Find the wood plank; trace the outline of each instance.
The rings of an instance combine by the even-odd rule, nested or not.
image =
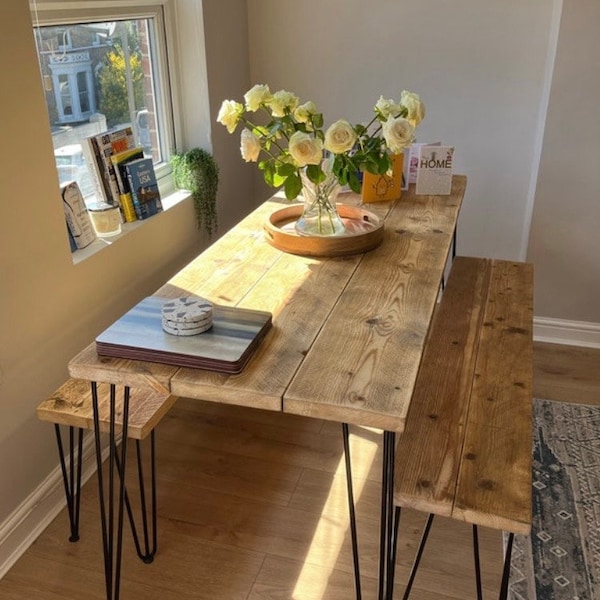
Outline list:
[[[43,421],[92,430],[94,429],[91,386],[89,381],[77,379],[70,379],[53,393],[51,397],[41,403],[36,409],[38,418]],[[177,398],[171,395],[160,394],[147,389],[131,391],[128,425],[128,437],[141,440],[147,437],[174,404]],[[109,432],[110,414],[110,407],[109,386],[105,384],[98,384],[99,423],[101,431]],[[117,432],[121,433],[122,429],[123,401],[123,393],[117,393],[115,403]]]
[[[281,411],[283,394],[317,335],[323,322],[332,309],[358,264],[360,257],[331,258],[323,259],[297,256],[276,251],[280,253],[278,261],[244,294],[239,295],[237,306],[270,312],[273,316],[273,324],[265,339],[257,347],[247,366],[240,374],[228,376],[213,374],[199,370],[182,368],[171,380],[171,391],[178,395],[213,401]],[[228,281],[226,289],[230,290],[229,298],[234,285]]]
[[[559,344],[540,342],[534,342],[534,397],[565,402],[574,402],[583,404],[600,405],[600,348],[569,346]]]
[[[170,393],[170,380],[179,367],[164,364],[118,358],[102,357],[98,356],[94,341],[69,361],[68,370],[71,377],[91,381],[112,383],[123,386],[128,386],[134,389],[146,389],[153,390],[158,393],[166,394]]]
[[[384,239],[380,247],[364,255],[355,273],[323,327],[285,394],[283,407],[285,412],[399,431],[403,429],[425,341],[466,185],[466,177],[456,176],[451,197],[415,196],[413,187],[395,206],[386,220]]]
[[[531,466],[533,362],[533,268],[531,264],[502,261],[493,261],[489,295],[479,347],[455,504],[452,516],[469,522],[523,534],[529,534],[531,519]]]
[[[395,478],[394,500],[398,505],[444,516],[451,516],[455,497],[457,476],[462,452],[463,438],[476,359],[479,334],[481,330],[491,271],[491,261],[458,257],[454,262],[442,302],[436,311],[423,357],[405,429],[398,439]]]

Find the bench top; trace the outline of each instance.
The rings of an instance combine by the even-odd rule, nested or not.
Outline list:
[[[494,528],[526,534],[530,531],[531,513],[533,269],[531,264],[497,260],[459,257],[454,262],[448,283],[431,326],[404,432],[398,438],[394,499],[397,504]]]
[[[90,381],[71,378],[37,407],[37,415],[40,420],[85,429],[94,429],[91,388]],[[156,426],[162,418],[174,404],[177,397],[172,395],[156,392],[150,389],[131,390],[128,426],[128,437],[135,439],[144,439]],[[109,384],[98,384],[98,399],[100,426],[100,430],[108,433],[110,420],[109,416],[110,408]],[[117,393],[115,406],[117,431],[121,431],[122,427],[123,402],[122,393]]]

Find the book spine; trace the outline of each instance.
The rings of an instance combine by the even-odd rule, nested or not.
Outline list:
[[[110,157],[117,153],[134,147],[134,138],[132,129],[128,127],[124,129],[94,136],[104,173],[104,179],[107,185],[107,194],[109,203],[118,206],[120,205],[119,198],[120,193],[114,166]]]
[[[132,196],[130,192],[119,195],[119,199],[121,211],[125,222],[128,223],[136,221],[137,217],[133,202]]]
[[[97,202],[107,202],[108,198],[107,193],[101,172],[102,165],[99,161],[93,138],[87,138],[82,144],[82,150],[92,181]]]

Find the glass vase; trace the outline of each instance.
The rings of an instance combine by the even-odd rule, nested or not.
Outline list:
[[[345,227],[336,207],[336,200],[340,190],[339,182],[333,174],[328,173],[326,179],[321,184],[316,184],[309,180],[304,171],[301,176],[303,186],[302,193],[304,203],[302,215],[294,227],[299,235],[310,236],[331,236],[342,235],[345,231]]]

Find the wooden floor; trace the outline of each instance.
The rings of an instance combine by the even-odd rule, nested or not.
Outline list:
[[[354,596],[340,430],[338,424],[180,399],[157,429],[159,525],[159,553],[149,566],[136,559],[129,531],[125,536],[121,598],[152,600],[351,600]],[[67,515],[62,512],[0,582],[1,600],[105,599],[96,481],[93,477],[83,489],[80,542],[67,542]],[[435,523],[411,597],[415,600],[469,599],[475,597],[470,526],[438,517]],[[355,473],[364,599],[377,598],[380,432],[352,428],[352,450]],[[600,402],[600,350],[538,344],[535,348],[535,396],[566,401]],[[425,516],[405,510],[402,515],[395,596],[400,599]],[[501,534],[495,531],[480,530],[484,593],[497,596],[501,565]]]

